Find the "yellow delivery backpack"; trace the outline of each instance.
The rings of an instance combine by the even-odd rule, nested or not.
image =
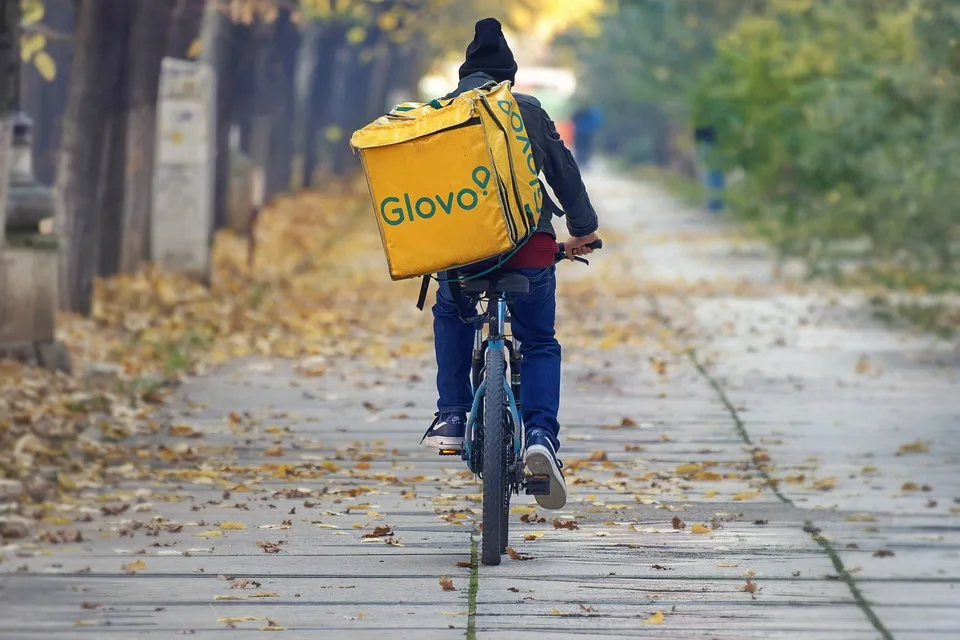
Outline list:
[[[395,280],[437,273],[508,254],[523,244],[535,230],[542,207],[542,196],[531,144],[516,102],[506,82],[470,90],[452,99],[427,103],[404,103],[352,135],[351,145],[360,155],[391,276]]]

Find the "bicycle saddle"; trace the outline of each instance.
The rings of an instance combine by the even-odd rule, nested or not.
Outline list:
[[[463,282],[462,289],[465,294],[476,295],[482,294],[490,292],[500,293],[524,294],[529,292],[529,281],[527,277],[520,274],[512,273],[495,275],[489,278],[474,279]]]

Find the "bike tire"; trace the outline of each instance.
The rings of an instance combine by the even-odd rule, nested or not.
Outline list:
[[[483,526],[481,552],[481,562],[485,565],[499,565],[501,561],[501,551],[505,537],[504,506],[507,489],[505,481],[504,435],[503,416],[505,397],[504,383],[505,379],[505,361],[502,349],[493,349],[487,348],[485,356],[485,393],[483,401],[483,506],[482,514]]]

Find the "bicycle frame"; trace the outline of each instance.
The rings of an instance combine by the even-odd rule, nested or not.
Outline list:
[[[466,428],[464,448],[462,456],[472,471],[479,474],[480,470],[474,446],[478,440],[475,430],[482,429],[482,422],[478,422],[478,418],[485,394],[487,381],[484,376],[483,365],[486,349],[507,349],[509,353],[510,371],[510,380],[504,379],[505,395],[508,401],[510,418],[514,427],[513,432],[515,460],[520,460],[524,436],[521,406],[519,400],[520,390],[519,353],[506,333],[506,326],[509,322],[509,312],[506,294],[500,293],[494,301],[490,299],[486,313],[476,322],[471,383],[473,401]],[[487,336],[482,335],[487,327]],[[513,490],[518,492],[518,483]]]

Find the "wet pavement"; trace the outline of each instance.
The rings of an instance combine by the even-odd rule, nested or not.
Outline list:
[[[419,449],[418,442],[434,408],[431,354],[399,339],[396,351],[377,361],[328,362],[324,376],[307,376],[291,361],[241,361],[187,382],[170,408],[170,423],[182,427],[168,465],[148,474],[130,470],[129,480],[101,500],[103,506],[130,505],[125,511],[78,524],[85,541],[55,546],[9,546],[0,567],[0,638],[74,638],[248,637],[271,629],[292,638],[686,638],[947,639],[960,635],[960,358],[957,344],[891,330],[870,317],[860,296],[777,281],[768,252],[708,215],[687,209],[649,186],[618,178],[591,176],[588,187],[601,215],[606,246],[589,267],[561,264],[560,336],[564,346],[563,449],[571,500],[562,512],[541,512],[526,495],[515,500],[510,543],[522,559],[506,558],[499,568],[476,565],[480,485],[455,461]],[[191,462],[186,448],[202,446],[212,460]],[[424,314],[418,342],[429,337],[429,317]],[[406,303],[396,314],[415,314]]]

